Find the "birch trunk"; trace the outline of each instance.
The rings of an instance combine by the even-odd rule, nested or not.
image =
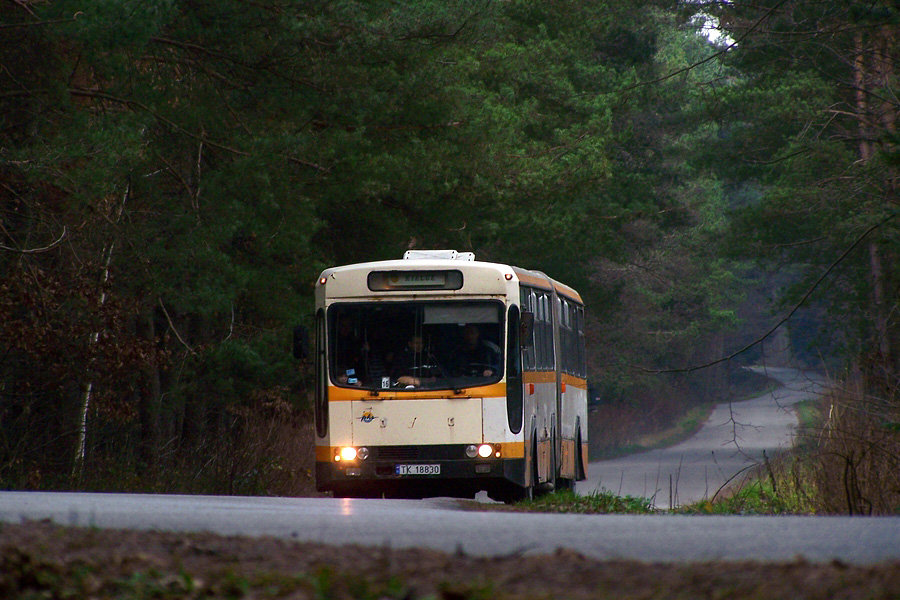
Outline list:
[[[79,408],[78,437],[74,456],[72,476],[74,481],[80,481],[83,474],[86,455],[89,413],[91,408],[94,387],[94,383],[91,379],[84,386],[81,398],[81,404]],[[105,286],[109,278],[109,270],[115,245],[114,241],[110,241],[103,251],[103,267],[99,281],[99,286],[101,291],[99,305],[101,311],[106,301]],[[115,212],[115,224],[120,220],[130,191],[130,183],[126,188],[121,201]],[[100,332],[96,331],[91,334],[89,342],[90,347],[96,345],[99,340]]]

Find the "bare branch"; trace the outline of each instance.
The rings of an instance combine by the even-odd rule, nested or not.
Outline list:
[[[76,11],[71,18],[51,20],[20,23],[10,23],[0,24],[0,29],[28,27],[42,26],[76,21],[78,17],[84,14],[82,11]],[[25,0],[8,0],[13,4],[25,11],[34,18],[37,18],[37,14],[30,8]]]
[[[39,248],[28,249],[14,248],[0,244],[0,250],[22,254],[36,254],[46,252],[51,250],[58,246],[65,238],[67,234],[67,228],[64,226],[61,234],[58,239],[47,246]],[[3,232],[12,239],[11,235],[0,223],[0,229],[3,229]]]
[[[164,305],[164,304],[161,298],[158,298],[158,302],[166,318],[168,323],[175,335],[179,342],[188,350],[190,354],[195,355],[197,354],[183,339],[180,335]]]
[[[316,163],[311,162],[285,155],[285,157],[288,161],[320,171],[326,173],[331,171],[331,167],[325,167]]]
[[[94,91],[77,88],[72,88],[68,90],[72,95],[96,98],[106,100],[117,103],[146,112],[174,129],[199,141],[204,142],[209,145],[229,152],[241,156],[251,156],[248,153],[208,139],[204,137],[192,133],[170,120],[160,115],[149,107],[137,101],[125,98],[121,98],[104,92]]]

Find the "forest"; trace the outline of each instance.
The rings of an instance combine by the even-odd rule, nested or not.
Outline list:
[[[117,490],[242,494],[303,494],[309,486],[311,366],[290,356],[291,329],[311,322],[314,280],[326,266],[400,257],[406,249],[453,248],[488,260],[541,270],[581,291],[588,309],[588,373],[597,414],[592,451],[625,441],[629,421],[656,427],[697,403],[727,399],[740,366],[759,363],[775,342],[789,343],[800,366],[825,371],[834,383],[829,437],[842,444],[820,455],[822,473],[842,473],[837,511],[898,510],[900,427],[900,135],[897,131],[900,7],[888,0],[804,0],[720,1],[349,0],[0,0],[0,488]],[[896,494],[882,508],[865,489],[866,482]]]

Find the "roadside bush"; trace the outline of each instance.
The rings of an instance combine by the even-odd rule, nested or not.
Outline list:
[[[806,432],[818,467],[816,481],[822,513],[882,515],[900,513],[900,403],[897,398],[885,398],[868,394],[863,382],[855,382],[845,386],[835,385],[823,404],[823,421],[819,430]]]
[[[801,424],[793,451],[766,460],[743,481],[712,500],[685,507],[682,512],[736,514],[808,514],[891,515],[900,514],[900,408],[896,399],[870,394],[862,380],[849,383],[834,381],[819,401],[798,406]]]

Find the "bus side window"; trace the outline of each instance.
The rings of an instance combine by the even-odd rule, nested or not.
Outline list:
[[[507,362],[506,370],[507,380],[507,413],[510,432],[517,433],[521,430],[523,423],[523,382],[520,358],[523,352],[520,333],[523,328],[520,323],[520,313],[517,306],[510,306],[508,313],[507,350],[506,356]],[[522,313],[523,317],[531,313]]]
[[[585,331],[584,330],[584,307],[578,307],[576,314],[576,328],[577,338],[576,342],[577,346],[578,366],[578,375],[585,378],[587,374],[586,369]]]
[[[552,298],[550,294],[542,292],[539,299],[541,306],[541,332],[539,368],[542,370],[553,370],[555,366],[554,362],[553,329]]]
[[[534,370],[536,366],[535,348],[536,344],[536,315],[535,296],[533,290],[526,287],[522,287],[520,296],[521,312],[530,314],[531,329],[523,353],[523,370]]]
[[[521,321],[519,327],[519,335],[520,345],[525,348],[533,348],[534,344],[534,338],[533,334],[534,328],[534,313],[527,311],[521,313]]]
[[[540,292],[534,292],[535,302],[535,366],[537,370],[543,370],[545,367],[545,356],[544,325],[544,311],[543,294]]]
[[[559,313],[560,317],[559,322],[560,354],[560,366],[563,373],[569,373],[569,364],[568,341],[569,337],[568,316],[568,303],[561,296],[559,299]]]
[[[564,372],[568,374],[576,374],[578,370],[578,358],[576,344],[577,343],[575,330],[576,326],[575,307],[570,301],[564,299],[563,304],[564,317],[563,328],[561,329],[562,341],[562,348],[564,353],[562,357],[563,361]]]

